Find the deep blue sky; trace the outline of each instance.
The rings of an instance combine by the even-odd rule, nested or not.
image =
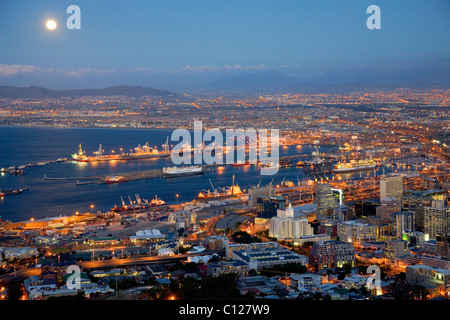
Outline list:
[[[0,85],[39,85],[53,87],[106,86],[109,79],[129,81],[155,85],[158,78],[192,75],[198,78],[227,73],[272,68],[305,78],[331,70],[344,70],[354,68],[373,68],[383,71],[432,63],[450,58],[450,0],[397,1],[387,0],[312,1],[270,0],[206,0],[96,1],[72,0],[68,1],[0,0]],[[66,7],[76,3],[81,9],[81,30],[67,30],[66,25]],[[381,30],[368,30],[366,8],[374,3],[381,8]],[[52,32],[45,29],[46,19],[56,19],[59,28]]]

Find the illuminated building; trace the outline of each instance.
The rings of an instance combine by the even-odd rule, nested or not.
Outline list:
[[[358,244],[365,241],[376,241],[378,236],[378,228],[376,225],[372,225],[362,222],[358,220],[353,220],[349,221],[341,222],[337,224],[337,235],[340,241],[352,243],[356,243]]]
[[[448,235],[436,235],[436,254],[443,258],[450,259],[450,236]]]
[[[392,213],[396,213],[401,211],[401,204],[399,200],[392,198],[388,197],[381,201],[380,200],[380,205],[377,209],[377,214],[381,219],[386,220],[392,219]]]
[[[317,271],[323,269],[331,269],[339,267],[343,267],[344,265],[348,264],[354,267],[356,262],[355,250],[352,244],[346,242],[331,240],[332,241],[317,242],[313,245],[310,253],[309,260],[309,265]]]
[[[321,219],[321,218],[330,216],[339,206],[339,204],[334,195],[331,189],[331,185],[326,183],[319,183],[316,187],[317,219]]]
[[[270,197],[275,196],[275,190],[272,186],[260,187],[252,186],[252,187],[248,189],[248,205],[251,207],[257,206],[257,198],[260,197]]]
[[[423,249],[425,241],[429,241],[429,235],[419,231],[413,231],[407,229],[403,231],[401,239],[406,241],[409,243],[408,244],[420,249]]]
[[[306,218],[294,218],[294,210],[291,205],[285,210],[279,209],[277,213],[277,217],[272,218],[270,222],[269,231],[269,236],[276,238],[280,240],[294,240],[304,236],[309,236],[313,235],[313,229]]]
[[[189,230],[195,225],[196,221],[196,214],[197,213],[183,210],[182,211],[174,212],[169,214],[168,218],[168,222],[171,223],[175,223],[176,227],[175,226],[176,230],[178,230],[182,228],[185,230]]]
[[[450,271],[448,270],[427,266],[420,265],[415,265],[406,267],[406,280],[412,283],[421,285],[425,283],[434,284],[439,287],[441,287],[448,290],[450,286]]]
[[[271,218],[277,215],[277,210],[280,209],[284,209],[285,207],[285,198],[280,196],[274,196],[272,197],[258,197],[257,200],[257,214],[259,218]]]
[[[380,201],[382,201],[387,198],[394,198],[401,201],[401,200],[403,196],[403,176],[397,175],[385,175],[380,178]]]
[[[386,263],[389,264],[396,266],[399,266],[399,262],[410,256],[410,250],[408,249],[407,242],[403,240],[400,240],[396,239],[398,240],[393,240],[389,241],[386,243],[385,254]]]
[[[450,207],[444,207],[444,201],[434,200],[432,203],[431,207],[424,207],[424,232],[429,234],[431,239],[436,239],[436,235],[444,235],[450,232]]]
[[[376,216],[380,206],[380,201],[376,199],[363,199],[365,200],[360,200],[356,201],[354,206],[355,210],[355,214],[356,218],[363,218],[372,216]]]
[[[304,265],[308,264],[308,257],[298,254],[288,249],[281,247],[275,248],[254,249],[248,250],[238,250],[232,252],[232,260],[239,260],[247,264],[249,270],[253,269],[258,270],[264,267],[269,268],[278,265],[283,265],[289,263],[300,263]]]
[[[422,255],[421,258],[420,263],[425,266],[435,267],[441,269],[450,270],[450,260],[446,258],[442,258],[438,256],[436,256]]]
[[[246,276],[248,272],[248,265],[245,263],[241,261],[237,260],[233,260],[231,261],[223,261],[215,263],[208,263],[207,266],[207,275],[209,276],[216,277],[223,274],[234,273],[235,273],[241,276],[241,275]]]
[[[431,206],[433,200],[446,200],[445,190],[441,190],[435,189],[433,190],[420,191],[416,190],[404,190],[403,202],[403,206],[404,210],[413,211],[415,212],[415,224],[417,230],[423,231],[425,222],[424,219],[424,208]]]
[[[311,290],[321,285],[322,283],[322,276],[317,274],[314,274],[308,273],[306,274],[292,274],[290,275],[291,285],[297,288],[298,290],[303,291]]]
[[[414,220],[415,217],[413,212],[407,211],[409,212],[398,212],[393,214],[393,216],[395,220],[395,231],[394,231],[396,238],[401,239],[402,235],[405,230],[414,230],[415,223]]]

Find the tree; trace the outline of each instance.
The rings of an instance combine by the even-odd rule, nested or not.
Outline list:
[[[21,282],[13,280],[9,282],[8,287],[8,299],[16,301],[19,300],[22,295],[21,286]]]
[[[235,242],[248,244],[251,243],[252,243],[252,237],[246,232],[242,231],[238,231],[238,232],[233,233],[233,235],[231,236]]]
[[[260,272],[260,274],[268,276],[273,276],[278,274],[281,275],[288,273],[295,273],[302,274],[307,272],[307,270],[306,266],[305,266],[300,263],[288,263],[284,265],[278,265],[271,268],[263,268]]]

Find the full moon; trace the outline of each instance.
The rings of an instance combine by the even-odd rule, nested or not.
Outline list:
[[[57,25],[55,21],[53,20],[48,20],[46,23],[46,25],[47,29],[52,30],[56,29]]]

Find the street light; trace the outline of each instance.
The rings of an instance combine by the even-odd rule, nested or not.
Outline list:
[[[89,207],[91,207],[91,214],[93,214],[94,205],[93,204]]]
[[[179,203],[178,202],[179,194],[176,194],[177,202],[177,206]]]

